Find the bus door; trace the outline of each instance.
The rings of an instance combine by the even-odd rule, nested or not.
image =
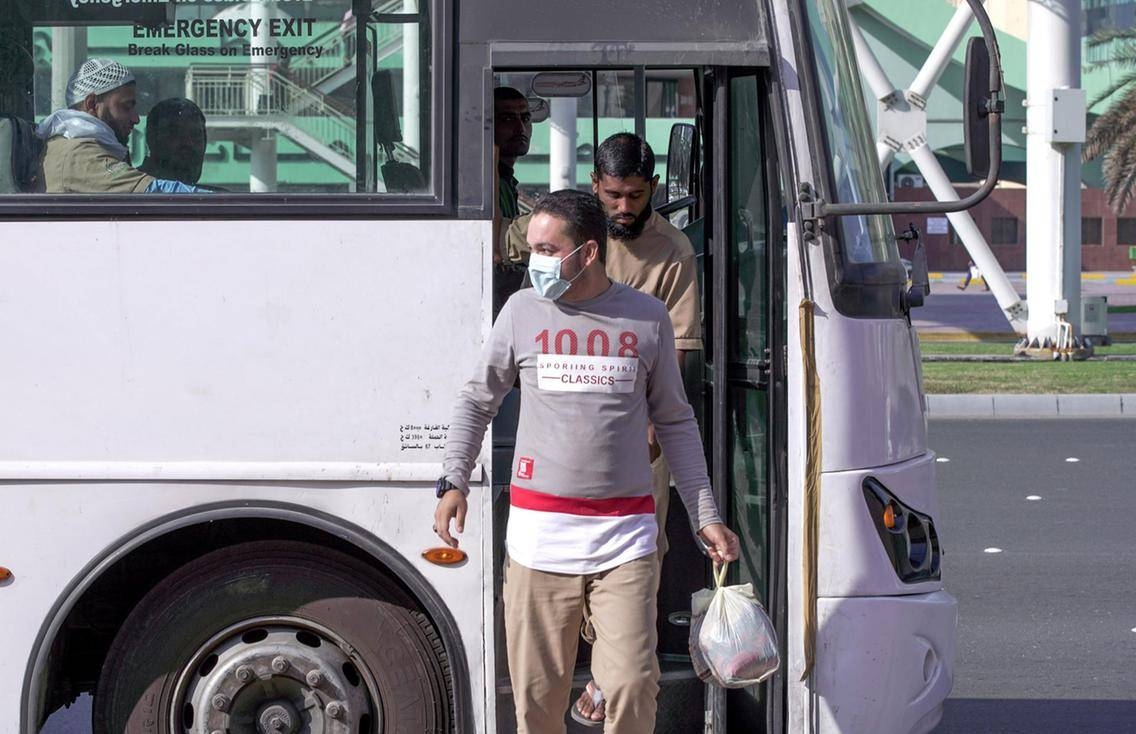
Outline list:
[[[741,539],[741,556],[728,573],[730,584],[750,583],[777,623],[778,599],[784,594],[783,563],[777,561],[776,529],[780,516],[775,509],[772,477],[778,476],[776,445],[784,445],[776,417],[782,415],[781,370],[773,357],[783,349],[782,238],[781,206],[771,195],[779,190],[775,151],[763,77],[754,71],[716,68],[708,75],[705,88],[709,111],[705,177],[708,208],[712,224],[706,245],[704,299],[706,347],[704,436],[707,442],[713,484],[728,523]],[[714,687],[707,688],[708,710],[716,721],[715,731],[779,731],[780,675],[758,686],[726,692]]]
[[[617,132],[638,132],[653,147],[660,184],[651,205],[688,235],[701,262],[704,245],[706,207],[700,191],[700,130],[704,116],[701,69],[632,66],[621,68],[495,69],[494,86],[510,86],[528,97],[534,113],[532,137],[527,155],[517,159],[512,172],[518,181],[520,212],[525,212],[547,190],[569,187],[590,191],[595,150],[604,139]],[[688,646],[691,594],[708,584],[708,565],[692,534],[685,509],[672,486],[666,529],[669,548],[664,560],[658,602],[659,654],[662,672],[656,732],[676,734],[703,730],[705,687],[691,669]],[[519,395],[505,402],[493,426],[495,504],[495,559],[499,644],[505,637],[500,632],[500,569],[503,558],[503,538],[508,509],[508,485]],[[686,364],[688,391],[704,432],[703,413],[703,356],[693,352]],[[513,732],[511,690],[503,673],[498,686],[498,732]],[[590,676],[590,649],[582,643],[577,664],[573,700]],[[506,670],[503,644],[498,645],[498,671]],[[503,248],[507,258],[514,251],[507,238]],[[579,725],[569,724],[569,732],[576,732]]]

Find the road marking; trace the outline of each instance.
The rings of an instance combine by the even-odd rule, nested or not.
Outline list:
[[[1030,495],[1025,498],[1029,501],[1038,501],[1042,499],[1042,497],[1037,495]]]
[[[937,463],[949,463],[950,459],[946,457],[937,457],[936,460]]]
[[[1079,458],[1073,457],[1069,457],[1064,460],[1069,463],[1076,463],[1080,461]]]
[[[988,554],[996,554],[1002,552],[1001,548],[994,547],[984,548],[984,552]]]

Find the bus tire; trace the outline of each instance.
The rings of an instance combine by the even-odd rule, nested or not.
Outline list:
[[[105,659],[95,693],[93,719],[95,734],[179,734],[192,730],[305,732],[318,731],[445,733],[452,729],[450,669],[438,632],[405,591],[364,562],[340,552],[315,545],[289,541],[256,541],[219,549],[181,567],[148,592],[126,618]]]

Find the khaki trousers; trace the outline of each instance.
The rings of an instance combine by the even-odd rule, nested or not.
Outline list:
[[[610,734],[653,734],[655,726],[656,700],[660,670],[657,660],[656,602],[659,563],[657,555],[649,555],[597,574],[581,575],[550,573],[527,568],[506,557],[504,579],[504,610],[508,663],[515,702],[518,734],[563,734],[569,704],[581,622],[589,617],[596,635],[592,653],[592,676],[606,699],[604,731]]]
[[[669,466],[661,453],[651,465],[652,475],[652,492],[654,500],[656,521],[658,530],[657,541],[657,558],[660,575],[664,557],[670,547],[666,535],[666,526],[670,495],[670,478]],[[585,617],[582,624],[580,633],[583,639],[590,644],[594,644],[596,638],[590,619]]]

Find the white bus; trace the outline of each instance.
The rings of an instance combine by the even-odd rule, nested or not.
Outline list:
[[[475,472],[460,564],[438,557],[431,521],[450,411],[491,327],[493,202],[492,87],[502,82],[544,90],[555,114],[573,110],[575,164],[586,174],[595,142],[619,128],[654,134],[666,183],[658,208],[683,225],[700,253],[705,352],[686,374],[721,505],[744,544],[731,576],[758,588],[779,631],[783,669],[760,687],[725,692],[702,684],[691,671],[686,644],[690,594],[708,583],[710,571],[674,501],[659,605],[661,682],[659,732],[926,732],[935,727],[952,684],[956,605],[942,584],[932,454],[927,450],[919,348],[908,315],[924,290],[925,264],[908,284],[892,229],[842,0],[691,1],[656,3],[406,0],[6,0],[0,13],[0,327],[0,630],[0,731],[32,734],[80,700],[95,732],[509,732],[514,725],[499,615],[500,565],[510,457],[508,414],[501,418]],[[30,126],[66,104],[66,80],[88,57],[115,60],[133,70],[142,118],[161,98],[190,97],[204,112],[208,137],[199,195],[47,191]],[[148,154],[139,124],[125,145],[135,165]],[[537,76],[562,71],[566,98]],[[537,149],[526,166],[548,166]]]

